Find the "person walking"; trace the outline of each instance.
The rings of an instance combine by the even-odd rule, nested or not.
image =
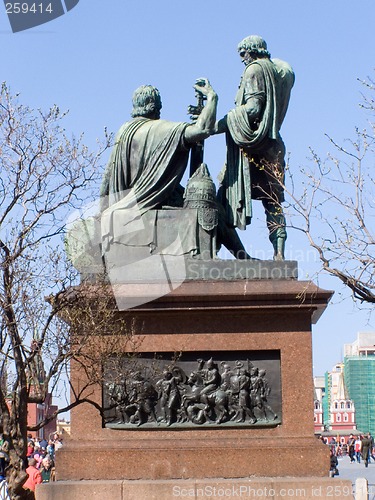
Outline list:
[[[365,435],[362,440],[361,453],[361,454],[363,461],[364,459],[365,467],[368,467],[369,460],[369,456],[371,444],[371,440],[369,434],[367,435]]]
[[[42,482],[45,483],[56,480],[55,479],[55,469],[54,464],[50,457],[47,455],[44,459],[43,457],[42,464],[40,469],[41,479],[42,477]]]
[[[360,463],[361,455],[361,449],[362,445],[361,441],[360,436],[357,436],[357,438],[355,441],[354,446],[355,456],[358,463]]]
[[[353,435],[354,434],[350,434],[348,441],[348,452],[350,459],[351,463],[354,463],[355,461],[355,451],[354,447],[355,443],[355,439]]]
[[[36,485],[42,483],[42,479],[41,475],[39,471],[36,467],[37,461],[33,458],[28,459],[28,467],[25,472],[28,474],[28,478],[22,487],[28,492],[27,500],[35,500],[35,491]]]
[[[339,475],[338,466],[338,460],[336,455],[334,451],[332,450],[330,450],[330,477],[335,477],[333,476]]]
[[[374,461],[375,461],[374,450],[374,439],[370,432],[369,434],[368,432],[368,436],[370,440],[371,444],[370,443],[369,457],[369,461],[370,463],[370,458]]]

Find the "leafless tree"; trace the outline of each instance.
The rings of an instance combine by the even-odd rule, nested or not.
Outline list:
[[[25,492],[22,486],[26,479],[27,431],[40,428],[57,415],[49,415],[32,429],[28,428],[27,409],[29,403],[43,403],[48,392],[53,391],[62,375],[69,370],[69,362],[75,358],[90,372],[90,355],[93,367],[88,377],[89,383],[94,383],[96,375],[94,367],[98,366],[93,350],[85,349],[85,361],[82,357],[82,344],[90,336],[83,333],[72,342],[67,321],[74,324],[76,313],[72,303],[79,299],[79,293],[67,293],[77,282],[77,274],[66,258],[64,248],[64,234],[66,221],[70,211],[83,206],[97,196],[101,154],[108,148],[111,138],[107,133],[94,154],[83,144],[83,137],[68,138],[63,127],[64,115],[56,105],[46,112],[31,109],[20,103],[19,96],[13,96],[6,84],[2,84],[0,98],[0,353],[0,431],[9,448],[10,465],[6,472],[12,500],[24,498]],[[73,396],[67,407],[58,409],[59,414],[90,399],[90,392],[84,387],[73,392]],[[110,309],[102,302],[95,305],[95,328],[90,331],[100,331],[108,318],[102,312]],[[94,311],[87,308],[84,313],[89,317]]]
[[[290,227],[305,234],[309,243],[317,252],[324,271],[336,277],[350,289],[355,300],[361,303],[375,303],[375,182],[374,166],[375,162],[375,102],[373,97],[375,88],[374,80],[369,79],[361,82],[365,89],[361,105],[367,119],[366,129],[355,128],[355,139],[345,141],[342,146],[331,137],[327,135],[332,151],[324,160],[313,149],[310,167],[300,168],[300,173],[296,173],[296,167],[287,165],[286,180],[278,178],[286,190],[288,222]]]

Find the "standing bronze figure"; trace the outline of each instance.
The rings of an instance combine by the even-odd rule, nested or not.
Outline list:
[[[277,59],[271,59],[265,42],[260,36],[252,35],[239,42],[238,51],[242,61],[246,65],[235,100],[236,107],[216,124],[216,133],[226,133],[227,143],[227,151],[226,168],[222,174],[220,194],[221,200],[226,209],[226,215],[229,225],[243,229],[251,222],[252,212],[251,199],[261,200],[265,210],[270,241],[274,244],[274,260],[284,260],[284,252],[286,236],[285,219],[281,205],[284,200],[283,184],[285,163],[285,147],[279,132],[288,107],[290,95],[294,82],[294,73],[289,64]]]

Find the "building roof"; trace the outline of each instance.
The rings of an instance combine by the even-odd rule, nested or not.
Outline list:
[[[349,344],[344,344],[344,357],[353,356],[357,356],[361,354],[375,354],[375,331],[369,332],[357,332],[357,339],[353,343]]]

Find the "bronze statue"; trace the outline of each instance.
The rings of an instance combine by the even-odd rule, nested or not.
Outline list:
[[[124,124],[118,132],[110,158],[104,174],[100,193],[101,199],[101,233],[103,254],[107,251],[114,239],[114,234],[121,234],[142,215],[156,209],[176,207],[184,207],[184,191],[180,183],[186,168],[191,147],[202,141],[214,132],[218,97],[207,79],[201,77],[194,86],[196,92],[204,96],[206,104],[200,108],[193,123],[178,123],[159,119],[162,106],[160,93],[156,88],[149,85],[139,87],[134,93],[132,119]],[[238,258],[245,259],[249,258],[239,238],[234,229],[226,225],[223,207],[218,207],[218,245],[223,244]],[[121,217],[113,217],[115,211],[121,213]],[[137,243],[132,235],[132,246]],[[135,229],[129,229],[129,233],[135,233]]]
[[[217,96],[215,92],[207,79],[198,79],[194,88],[206,97],[206,104],[194,124],[172,122],[159,119],[162,106],[161,97],[158,89],[149,85],[142,86],[135,90],[133,97],[133,103],[132,120],[124,124],[120,129],[117,135],[110,159],[105,172],[101,189],[102,209],[121,201],[123,208],[130,208],[136,203],[141,214],[148,210],[167,206],[182,206],[182,197],[176,196],[175,191],[179,189],[179,184],[187,166],[190,146],[209,136],[213,130],[216,116]],[[176,201],[179,197],[181,202]]]
[[[274,260],[284,260],[284,252],[286,236],[285,219],[281,205],[284,200],[283,188],[279,181],[283,182],[285,163],[285,147],[279,132],[286,113],[292,88],[294,83],[294,72],[287,62],[276,59],[271,59],[265,42],[260,36],[250,35],[238,44],[238,51],[242,61],[246,65],[235,100],[236,107],[216,124],[216,133],[226,133],[227,145],[226,167],[221,176],[220,199],[226,210],[227,221],[229,225],[243,229],[251,222],[252,212],[251,199],[261,200],[265,210],[270,241],[274,244]]]

